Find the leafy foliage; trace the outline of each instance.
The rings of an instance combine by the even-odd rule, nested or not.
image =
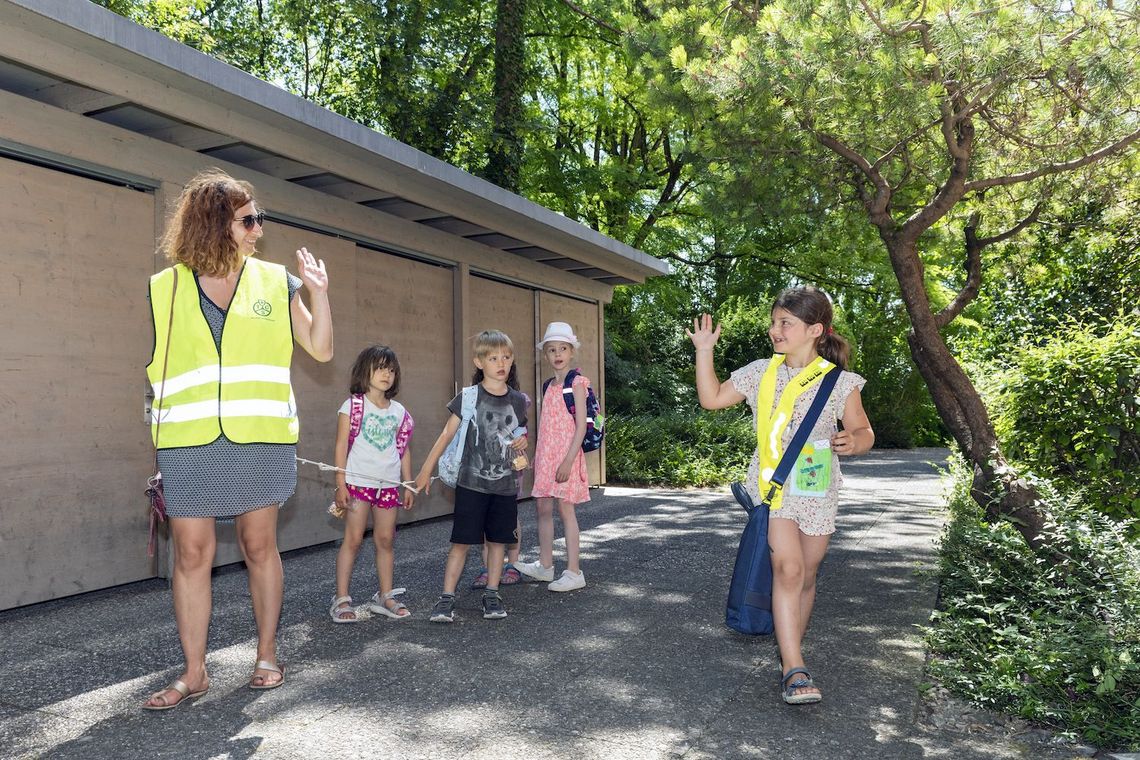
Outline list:
[[[691,350],[680,330],[697,312],[710,311],[726,324],[717,372],[726,372],[771,352],[765,333],[768,306],[779,288],[804,282],[823,286],[835,299],[839,331],[854,342],[854,369],[869,378],[863,400],[881,446],[941,443],[947,435],[906,347],[908,320],[880,235],[866,220],[849,168],[803,129],[826,130],[872,157],[895,147],[882,166],[896,189],[898,213],[909,213],[945,180],[946,150],[938,126],[942,79],[960,82],[969,101],[990,110],[979,123],[978,173],[996,174],[1027,168],[1043,144],[1055,160],[1077,156],[1135,113],[1132,61],[1138,44],[1122,12],[1095,5],[992,4],[984,0],[940,4],[790,0],[728,4],[699,0],[526,3],[523,50],[512,48],[512,69],[526,83],[521,112],[512,111],[514,146],[523,145],[519,193],[674,264],[675,275],[619,290],[606,313],[607,407],[617,415],[664,414],[693,400]],[[110,9],[474,173],[485,174],[495,135],[496,0],[437,0],[96,0]],[[1034,198],[1049,197],[1045,224],[1030,239],[1006,243],[987,261],[979,299],[944,331],[949,341],[967,359],[998,358],[1018,335],[1047,339],[1062,313],[1119,312],[1140,288],[1136,227],[1138,158],[1129,163],[1097,165],[1066,183],[1038,181],[1029,194],[994,188],[964,205],[922,236],[926,286],[933,305],[946,305],[961,286],[961,226],[969,213],[984,208],[985,229],[996,231],[1023,215]],[[920,15],[929,23],[933,58],[914,36],[884,33]]]
[[[1088,504],[1117,519],[1140,518],[1140,313],[1132,312],[1105,323],[1069,323],[1041,345],[1027,345],[1011,355],[1009,366],[992,380],[995,397],[995,426],[1012,457],[1038,472],[1051,473],[1059,487],[1070,493],[1083,493]]]
[[[977,704],[1009,712],[1071,732],[1100,747],[1140,749],[1140,546],[1127,538],[1128,526],[1059,495],[1045,483],[1038,484],[1056,521],[1046,529],[1057,561],[1048,563],[1032,553],[1009,523],[986,524],[981,509],[969,495],[970,471],[960,459],[952,461],[950,482],[951,519],[942,541],[940,609],[934,613],[926,638],[933,654],[931,671],[948,687]]]
[[[610,416],[607,421],[606,458],[608,479],[613,482],[635,484],[702,487],[718,485],[744,478],[756,442],[750,414],[742,414],[740,408],[710,413],[697,413],[687,410],[675,410],[670,414],[623,417]]]

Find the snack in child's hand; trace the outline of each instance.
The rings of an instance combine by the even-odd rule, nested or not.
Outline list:
[[[513,449],[515,455],[512,461],[512,468],[516,471],[520,471],[527,468],[529,464],[525,448],[520,449]],[[527,428],[520,426],[512,430],[511,441],[513,443],[527,435]]]
[[[343,508],[334,500],[328,507],[327,512],[334,517],[338,519],[343,519],[347,511]]]

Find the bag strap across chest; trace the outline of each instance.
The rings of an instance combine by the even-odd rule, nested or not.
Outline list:
[[[816,368],[824,374],[806,378],[795,397],[799,396],[818,381],[819,386],[815,397],[788,445],[784,450],[770,477],[765,478],[764,456],[761,451],[760,491],[766,504],[775,510],[781,506],[783,485],[827,403],[841,374],[839,367],[819,358],[820,367]],[[765,410],[761,407],[758,398],[757,413],[758,445],[775,445],[782,436],[782,431],[789,421],[785,419],[779,429],[775,430],[775,418],[781,415],[779,407],[784,406],[785,397],[793,390],[786,387],[776,410],[772,416],[768,433],[770,440],[765,441],[759,423]],[[765,396],[763,387],[760,392],[760,398]],[[766,481],[769,486],[765,494],[764,486]],[[790,412],[785,411],[783,416],[790,416]],[[775,357],[772,364],[777,364]]]

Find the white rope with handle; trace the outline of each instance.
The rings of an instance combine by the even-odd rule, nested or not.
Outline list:
[[[417,494],[421,491],[415,487],[415,480],[405,481],[397,481],[360,473],[355,473],[339,467],[322,462],[310,460],[295,455],[296,461],[305,464],[313,465],[322,471],[326,471],[339,472],[364,479],[386,483],[406,488]],[[429,482],[438,480],[440,476],[432,476]]]

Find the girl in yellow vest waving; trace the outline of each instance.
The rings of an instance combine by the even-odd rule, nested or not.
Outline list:
[[[771,491],[770,479],[786,447],[814,399],[824,373],[839,370],[840,377],[782,489],[777,489],[771,504],[768,538],[773,568],[772,614],[782,665],[781,690],[785,703],[800,704],[820,701],[823,695],[806,669],[801,646],[814,604],[817,571],[834,530],[841,476],[838,457],[861,454],[873,447],[874,435],[861,401],[862,376],[845,371],[850,348],[847,341],[833,331],[831,302],[823,292],[813,287],[784,289],[773,304],[769,334],[775,354],[771,359],[760,359],[733,372],[729,380],[720,383],[714,368],[713,351],[722,330],[707,313],[694,321],[692,331],[686,330],[696,349],[696,383],[699,401],[705,409],[722,409],[746,400],[752,408],[757,431],[758,450],[751,460],[746,487],[756,504]]]
[[[184,188],[161,245],[172,266],[151,277],[149,293],[155,339],[147,374],[155,393],[150,429],[162,475],[174,554],[172,584],[175,616],[186,665],[179,678],[150,697],[143,708],[168,711],[209,688],[205,656],[211,609],[211,570],[216,548],[215,521],[235,521],[237,541],[248,570],[250,594],[258,633],[257,652],[249,688],[272,689],[284,683],[284,671],[276,659],[276,632],[283,598],[283,572],[276,539],[278,507],[294,492],[296,481],[297,408],[289,377],[294,340],[317,361],[329,361],[334,350],[326,268],[304,248],[297,251],[298,279],[282,266],[253,258],[266,216],[254,202],[252,187],[216,169],[197,174]],[[303,283],[309,295],[311,312],[297,292]]]

